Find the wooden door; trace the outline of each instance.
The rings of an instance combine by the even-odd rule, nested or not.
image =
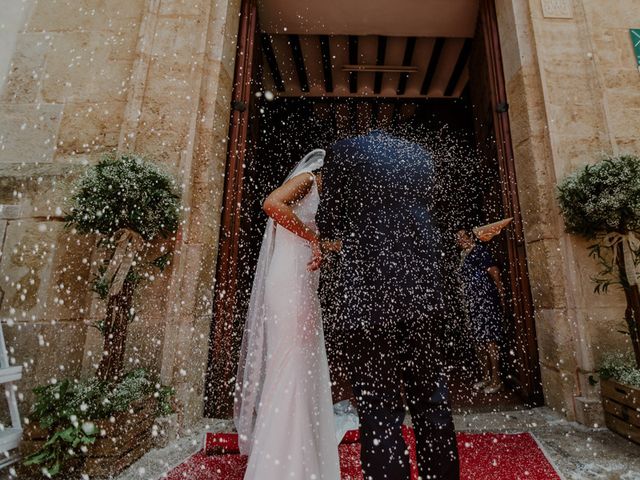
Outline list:
[[[207,372],[205,411],[207,416],[226,418],[231,416],[233,405],[233,390],[240,328],[236,313],[238,280],[238,252],[240,238],[244,167],[246,160],[249,132],[252,79],[256,62],[257,24],[255,0],[242,0],[241,13],[235,71],[224,202],[215,290],[215,300],[210,341],[209,364]],[[486,61],[483,68],[490,99],[492,122],[501,183],[501,196],[505,215],[514,217],[514,227],[510,229],[506,240],[512,290],[514,321],[513,334],[516,339],[514,351],[519,367],[514,376],[519,388],[528,404],[532,406],[541,404],[542,398],[532,302],[528,278],[522,221],[520,213],[509,121],[494,0],[481,0],[478,37],[481,37]]]
[[[238,337],[235,312],[238,276],[238,253],[241,224],[241,211],[240,206],[242,202],[244,169],[247,153],[252,96],[252,79],[257,58],[256,51],[257,12],[255,0],[242,0],[241,13],[237,45],[229,136],[229,144],[227,160],[224,197],[214,296],[214,307],[210,339],[209,356],[205,392],[205,416],[219,418],[227,418],[232,416],[234,379],[237,367],[236,356]]]
[[[513,373],[514,379],[528,406],[540,406],[543,402],[535,327],[533,306],[529,281],[522,219],[519,204],[516,175],[508,112],[508,107],[495,5],[495,0],[481,0],[477,40],[483,51],[478,53],[484,57],[483,79],[487,88],[483,93],[489,95],[489,122],[494,140],[500,179],[503,211],[505,216],[513,218],[513,228],[508,229],[506,241],[511,291],[511,307],[514,321],[511,333],[514,338],[512,350],[516,358],[514,363],[517,367]]]

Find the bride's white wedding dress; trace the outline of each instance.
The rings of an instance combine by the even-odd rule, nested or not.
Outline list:
[[[249,454],[245,480],[278,480],[293,479],[340,480],[340,471],[328,366],[317,292],[319,273],[307,271],[307,264],[311,258],[311,249],[307,242],[284,228],[270,222],[260,255],[243,344],[236,393],[236,423],[243,452]],[[307,225],[315,228],[315,215],[320,201],[315,176],[311,190],[294,208],[295,213]],[[290,177],[312,170],[303,161]]]

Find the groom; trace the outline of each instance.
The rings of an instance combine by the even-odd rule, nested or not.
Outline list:
[[[316,222],[324,239],[342,239],[340,286],[331,290],[342,293],[331,301],[340,302],[337,328],[347,345],[345,355],[358,407],[362,448],[361,459],[365,479],[409,480],[410,476],[409,459],[401,428],[405,415],[403,396],[410,411],[416,438],[418,467],[422,479],[459,479],[459,465],[456,441],[443,364],[447,341],[442,334],[445,303],[441,266],[440,239],[430,217],[430,195],[434,173],[430,155],[418,145],[380,130],[374,130],[368,134],[339,141],[327,153],[323,175],[322,196]],[[317,253],[314,266],[320,265],[322,253]]]

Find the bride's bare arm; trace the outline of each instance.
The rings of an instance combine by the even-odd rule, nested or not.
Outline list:
[[[302,222],[293,210],[292,206],[308,194],[313,184],[314,178],[312,174],[308,173],[303,173],[290,179],[281,186],[275,190],[268,196],[263,205],[263,209],[267,215],[277,223],[298,236],[308,241],[313,245],[317,245],[319,241],[318,233]]]

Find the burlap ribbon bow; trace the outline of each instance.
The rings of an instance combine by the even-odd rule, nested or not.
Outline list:
[[[624,234],[615,232],[604,235],[603,244],[604,246],[612,248],[613,254],[613,263],[616,264],[618,259],[618,246],[621,242],[623,251],[624,265],[628,284],[631,286],[638,284],[638,277],[634,259],[636,254],[640,249],[640,241],[634,232],[629,232]]]
[[[109,296],[117,295],[122,289],[123,284],[137,254],[144,245],[144,240],[137,232],[127,229],[121,229],[115,233],[116,241],[115,240],[116,248],[114,253],[110,260],[109,265],[105,273],[105,278],[109,285]]]

